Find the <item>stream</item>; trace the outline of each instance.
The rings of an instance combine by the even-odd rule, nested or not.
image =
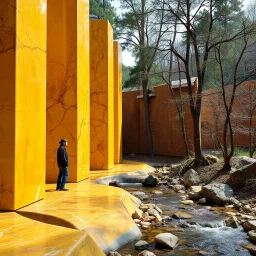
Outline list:
[[[184,205],[179,202],[181,194],[175,192],[169,188],[160,188],[162,187],[152,188],[142,187],[141,184],[121,184],[123,189],[129,192],[140,191],[144,192],[149,198],[141,202],[146,203],[155,203],[163,212],[163,216],[171,216],[173,212],[181,211],[192,215],[192,219],[188,220],[179,220],[172,218],[163,225],[153,226],[148,230],[142,230],[142,236],[141,240],[146,240],[149,244],[149,249],[147,250],[154,252],[158,256],[165,256],[174,255],[178,256],[197,255],[208,255],[247,256],[251,254],[246,250],[239,244],[248,243],[247,236],[241,227],[237,228],[226,227],[225,222],[226,217],[224,216],[223,212],[228,211],[232,211],[232,209],[221,207],[215,209],[208,206],[200,205],[196,204],[192,205]],[[156,248],[156,244],[154,242],[154,238],[158,233],[170,232],[178,237],[179,237],[179,244],[174,250],[160,249]],[[140,251],[134,249],[134,245],[137,241],[134,241],[119,249],[118,252],[123,256],[129,254],[133,256],[137,256]],[[163,192],[163,194],[158,195],[150,193],[153,190],[159,190]]]

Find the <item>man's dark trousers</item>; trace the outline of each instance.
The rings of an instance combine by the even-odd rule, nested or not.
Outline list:
[[[64,188],[68,178],[68,167],[59,167],[59,173],[57,183],[57,189],[62,189]]]

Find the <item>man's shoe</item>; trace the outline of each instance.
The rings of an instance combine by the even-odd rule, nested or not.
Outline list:
[[[61,189],[58,187],[57,186],[56,191],[59,191]]]
[[[68,191],[70,189],[64,188],[60,188],[60,191]]]

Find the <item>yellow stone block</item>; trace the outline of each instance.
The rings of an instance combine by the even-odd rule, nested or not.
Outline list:
[[[114,163],[119,165],[122,161],[122,51],[121,47],[117,41],[115,41],[114,44]]]
[[[90,22],[90,57],[91,99],[91,135],[90,133],[91,141],[91,155],[90,153],[91,161],[91,169],[94,170],[110,169],[114,167],[114,109],[113,62],[113,31],[108,21],[106,20],[94,20]]]
[[[47,21],[47,31],[48,35],[47,44],[48,55],[47,68],[47,163],[46,180],[52,182],[56,182],[58,174],[58,169],[56,161],[56,152],[61,138],[67,138],[69,143],[67,150],[70,162],[68,182],[77,182],[89,177],[90,163],[90,115],[89,56],[89,1],[81,0],[48,0],[48,5],[47,10],[48,14]]]
[[[0,210],[14,210],[34,202],[43,198],[45,194],[45,141],[46,115],[45,111],[46,105],[46,8],[46,0],[23,1],[11,0],[0,0]]]

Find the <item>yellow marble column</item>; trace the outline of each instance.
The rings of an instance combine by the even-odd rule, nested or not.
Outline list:
[[[0,0],[0,210],[15,210],[43,198],[45,194],[45,165],[46,115],[45,111],[46,105],[46,0],[21,1],[15,0]]]
[[[94,20],[90,22],[90,59],[91,101],[91,135],[90,133],[91,141],[91,170],[110,169],[114,167],[114,106],[113,65],[113,31],[108,21],[106,20]]]
[[[121,47],[117,41],[114,41],[114,163],[119,165],[122,161],[122,51]]]
[[[49,182],[56,182],[58,174],[58,169],[56,161],[56,152],[61,138],[67,138],[69,143],[67,150],[70,162],[69,169],[69,175],[68,182],[77,182],[89,177],[90,163],[90,96],[89,65],[89,0],[48,0],[47,14],[47,34],[48,32],[47,47],[48,54],[47,63],[47,162],[46,180]]]

